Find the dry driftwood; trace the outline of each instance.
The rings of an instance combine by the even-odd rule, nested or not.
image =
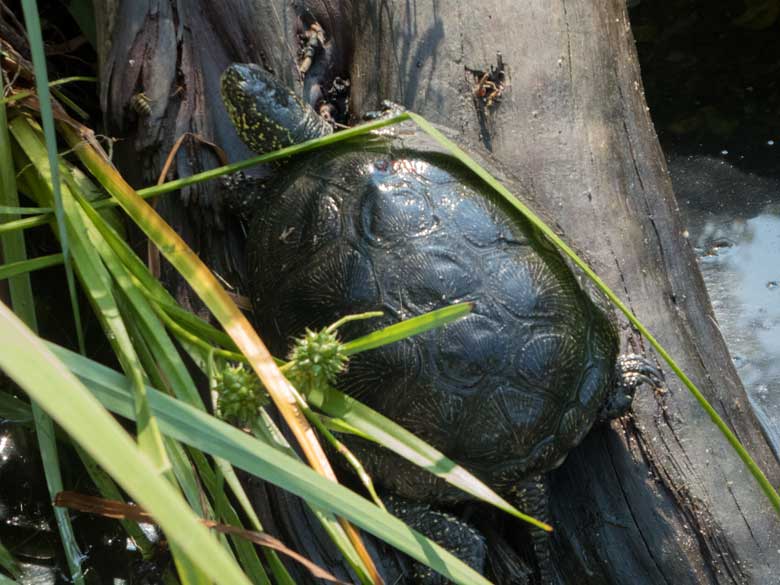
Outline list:
[[[780,483],[780,469],[756,423],[717,326],[692,252],[683,235],[663,157],[646,107],[635,48],[623,0],[448,0],[396,3],[367,0],[348,2],[231,1],[218,2],[123,1],[98,3],[103,19],[101,86],[111,127],[129,137],[119,155],[123,169],[145,185],[154,180],[171,145],[184,131],[194,131],[224,148],[232,161],[248,156],[226,119],[217,97],[218,74],[230,61],[260,61],[314,103],[336,75],[351,78],[353,112],[376,109],[381,99],[392,99],[461,134],[466,142],[480,142],[532,189],[547,214],[553,216],[568,240],[587,254],[597,271],[659,338],[731,426],[776,486]],[[638,394],[632,415],[593,432],[552,477],[555,556],[561,583],[774,583],[780,573],[780,522],[740,461],[687,391],[671,375],[667,394]],[[240,274],[240,242],[231,235],[235,227],[208,186],[199,186],[165,202],[164,212],[222,275]],[[275,494],[269,505],[263,485],[256,489],[266,520],[293,538],[309,530],[298,501]],[[315,19],[325,31],[326,44],[304,77],[297,72],[299,34]],[[176,171],[183,176],[217,163],[211,150],[199,144],[177,159]],[[304,539],[296,544],[339,576],[348,574],[325,545]],[[496,62],[499,51],[507,74],[500,97],[488,85],[475,97],[474,88]],[[141,119],[129,107],[130,99],[141,90],[151,99],[152,114]],[[649,349],[629,327],[623,326],[625,348],[641,351]]]

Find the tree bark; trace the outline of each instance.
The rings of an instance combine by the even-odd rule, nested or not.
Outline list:
[[[382,99],[392,99],[462,135],[464,143],[479,142],[531,189],[544,214],[554,218],[567,240],[586,253],[594,268],[657,336],[737,434],[775,486],[780,484],[780,468],[759,428],[718,329],[691,249],[684,237],[664,160],[645,102],[634,43],[623,0],[439,0],[399,3],[368,0],[346,3],[236,0],[219,5],[200,0],[189,3],[147,0],[102,5],[103,31],[111,31],[103,50],[101,88],[111,126],[133,137],[120,157],[123,169],[144,185],[154,180],[170,147],[183,131],[195,131],[224,148],[231,161],[249,156],[231,128],[218,99],[218,74],[232,61],[260,61],[314,103],[336,75],[350,77],[352,112],[374,110]],[[773,583],[780,574],[780,521],[738,458],[690,394],[670,375],[667,393],[643,392],[636,397],[632,414],[592,433],[552,475],[553,541],[560,584]],[[198,186],[163,204],[165,213],[219,273],[240,279],[240,243],[232,236],[235,225],[208,186]],[[307,76],[297,74],[297,36],[312,18],[326,31],[327,44]],[[495,65],[500,51],[509,81],[491,105],[473,93],[481,75]],[[177,172],[184,176],[217,163],[210,148],[198,145],[177,159]],[[261,507],[281,525],[300,517],[295,502],[283,499],[286,512],[258,496]],[[133,95],[141,90],[151,95],[152,113],[143,119],[127,108]],[[649,353],[647,345],[623,322],[624,349]],[[318,561],[338,565],[326,550],[317,559],[311,542],[301,544]]]

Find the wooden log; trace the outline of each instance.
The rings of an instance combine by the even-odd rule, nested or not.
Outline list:
[[[459,133],[465,142],[479,142],[531,189],[544,213],[554,218],[567,239],[586,253],[597,271],[662,341],[738,435],[775,485],[780,484],[780,468],[760,431],[719,332],[691,249],[683,235],[664,161],[645,103],[635,48],[623,0],[527,0],[435,0],[429,3],[345,2],[234,1],[225,2],[126,1],[97,3],[102,40],[101,93],[111,127],[128,139],[118,147],[119,166],[142,186],[154,181],[172,144],[188,130],[222,146],[231,161],[249,156],[228,123],[216,93],[219,73],[230,61],[260,61],[314,103],[335,75],[351,78],[353,113],[374,109],[382,99],[392,99]],[[555,559],[560,583],[773,583],[780,571],[780,522],[738,458],[685,389],[670,376],[667,394],[645,392],[636,397],[633,414],[593,432],[552,477]],[[160,204],[169,219],[219,273],[241,282],[241,242],[233,237],[235,225],[210,186],[198,186]],[[302,509],[297,501],[269,496],[264,485],[255,492],[265,518],[340,576],[349,574],[323,543],[300,536]],[[314,19],[322,25],[329,44],[305,76],[298,73],[298,36]],[[197,143],[177,159],[176,172],[182,176],[217,164],[212,149]],[[151,100],[151,113],[143,118],[129,108],[130,100],[142,90]],[[624,323],[624,350],[648,351],[641,339]],[[485,85],[500,53],[506,74],[502,87]]]

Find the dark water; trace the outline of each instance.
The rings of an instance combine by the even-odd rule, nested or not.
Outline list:
[[[729,154],[739,165],[739,157],[728,153],[720,156],[692,155],[672,156],[669,165],[679,205],[707,287],[719,325],[754,409],[776,454],[780,454],[780,180],[767,176],[780,170],[772,167],[765,168],[766,175],[741,170],[727,160]],[[780,146],[766,143],[766,149],[776,148],[780,157]]]
[[[21,585],[65,585],[71,582],[44,475],[36,438],[29,425],[29,420],[0,419],[0,540],[18,562],[22,573]],[[129,540],[118,522],[87,514],[71,513],[71,520],[81,550],[85,582],[89,585],[142,585],[159,582],[159,567],[141,559],[133,542]],[[97,495],[75,452],[60,444],[60,460],[64,484],[70,489],[88,494]],[[150,540],[157,540],[156,529],[148,526]],[[5,387],[0,379],[0,390],[10,390]]]
[[[661,144],[666,153],[678,203],[707,286],[720,327],[753,406],[776,453],[780,453],[780,114],[780,2],[747,2],[743,0],[633,0],[629,5],[633,32],[636,40],[646,97]]]

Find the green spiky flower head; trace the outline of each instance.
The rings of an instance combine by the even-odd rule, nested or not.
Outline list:
[[[269,398],[265,390],[254,372],[246,368],[241,364],[232,365],[228,364],[217,376],[217,384],[215,389],[218,393],[217,409],[221,418],[235,423],[242,426],[255,420],[259,413],[259,409],[269,404]]]
[[[348,359],[343,347],[335,332],[326,328],[319,331],[312,331],[307,328],[304,336],[296,340],[293,348],[288,358],[292,364],[289,375],[290,379],[297,388],[303,392],[328,384],[332,384],[339,373],[345,370]]]

